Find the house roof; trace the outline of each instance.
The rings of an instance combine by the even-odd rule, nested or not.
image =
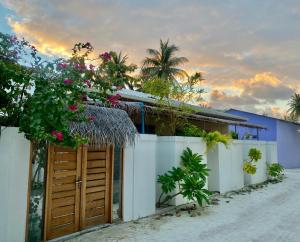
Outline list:
[[[290,124],[300,125],[300,123],[296,121],[291,121],[279,118],[267,116],[266,115],[254,113],[250,112],[237,109],[229,108],[231,109],[226,110],[226,112],[230,111],[231,110],[240,112],[244,113],[248,113],[249,114],[258,116],[270,119],[278,120],[283,122],[292,123]]]
[[[94,105],[89,104],[83,115],[84,117],[89,116],[95,116],[93,122],[75,122],[71,123],[70,128],[70,132],[74,134],[79,134],[83,137],[88,139],[90,145],[113,144],[123,146],[127,143],[132,144],[134,143],[135,137],[138,132],[135,126],[125,111],[120,109],[110,108]]]
[[[171,100],[172,104],[176,107],[177,105],[177,107],[183,104],[186,105],[195,111],[196,111],[197,114],[201,114],[203,116],[213,117],[223,119],[241,122],[245,122],[249,119],[243,117],[227,113],[213,109],[190,104],[188,104],[174,100]],[[155,96],[150,94],[131,90],[126,89],[123,89],[116,92],[121,95],[122,98],[130,100],[143,102],[151,104],[156,104],[159,98]]]

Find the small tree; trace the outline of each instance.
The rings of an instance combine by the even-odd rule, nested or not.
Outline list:
[[[255,148],[251,148],[248,153],[249,160],[247,160],[244,162],[243,169],[247,174],[251,174],[251,175],[256,173],[256,167],[255,163],[256,163],[261,159],[262,155],[261,151]]]
[[[170,200],[179,195],[181,195],[186,198],[190,200],[196,201],[201,207],[204,201],[209,202],[209,197],[210,193],[205,187],[207,180],[209,170],[206,164],[202,164],[203,159],[201,155],[192,152],[191,148],[188,148],[182,152],[181,160],[182,166],[180,167],[174,167],[169,171],[163,175],[159,175],[158,181],[161,185],[162,192],[157,203],[157,207],[167,204]],[[177,193],[172,194],[176,189],[177,187],[178,189]],[[165,196],[163,199],[163,194]]]

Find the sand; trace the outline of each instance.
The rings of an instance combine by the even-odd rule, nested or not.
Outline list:
[[[222,198],[218,205],[210,205],[202,211],[192,211],[193,217],[187,212],[180,212],[180,216],[156,216],[132,222],[115,225],[71,239],[69,242],[89,242],[93,241],[110,242],[116,241],[129,242],[155,241],[164,242],[186,241],[191,242],[195,241],[208,242],[295,242],[300,242],[300,170],[289,170],[285,172],[287,177],[283,182],[276,184],[270,184],[266,187],[243,195],[235,195],[231,198]]]

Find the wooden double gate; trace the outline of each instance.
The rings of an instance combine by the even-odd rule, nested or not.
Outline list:
[[[112,218],[112,192],[113,148],[110,146],[104,146],[96,148],[85,146],[81,146],[76,149],[60,147],[54,145],[50,145],[48,153],[47,180],[46,200],[45,209],[45,239],[48,240],[78,231],[91,226],[111,222]]]

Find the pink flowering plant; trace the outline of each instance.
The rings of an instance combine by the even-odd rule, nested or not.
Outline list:
[[[35,81],[35,89],[33,95],[28,99],[24,111],[20,124],[20,130],[25,132],[30,140],[46,141],[62,145],[75,147],[80,144],[87,143],[87,139],[78,134],[70,132],[70,124],[73,122],[94,122],[95,116],[85,116],[85,111],[88,99],[99,102],[106,106],[115,106],[118,102],[119,96],[110,95],[114,90],[115,85],[105,70],[106,67],[110,61],[108,53],[95,59],[91,58],[93,51],[93,47],[88,43],[79,43],[74,46],[71,59],[58,59],[54,61],[46,61],[34,67],[34,73],[33,78]],[[94,61],[96,64],[89,64]]]

